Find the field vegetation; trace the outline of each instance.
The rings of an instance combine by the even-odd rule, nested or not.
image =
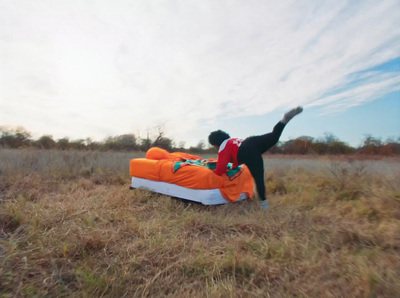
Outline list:
[[[56,140],[50,135],[44,135],[37,139],[33,139],[28,131],[21,127],[14,129],[8,127],[0,126],[0,147],[12,149],[31,148],[54,150],[54,149],[63,150],[110,151],[123,151],[127,152],[138,151],[146,152],[151,147],[156,146],[171,151],[188,151],[192,153],[203,154],[208,154],[216,152],[214,148],[207,145],[204,141],[200,141],[196,146],[192,146],[187,149],[184,143],[177,144],[170,138],[166,136],[162,127],[156,127],[156,131],[144,138],[134,134],[126,134],[115,136],[110,136],[101,141],[93,141],[91,138],[72,140],[66,137]],[[308,136],[303,136],[283,142],[280,142],[268,151],[268,154],[301,155],[352,155],[385,156],[393,156],[400,155],[400,136],[397,140],[390,138],[385,141],[367,134],[359,147],[353,147],[342,141],[331,133],[325,133],[323,137],[315,138]]]
[[[399,159],[361,160],[328,157],[308,159],[297,157],[266,157],[266,184],[271,208],[267,211],[260,210],[256,200],[209,207],[186,202],[140,189],[130,190],[129,160],[145,153],[9,149],[0,149],[0,161],[1,208],[0,216],[0,297],[11,297],[241,297],[400,297],[400,176]]]

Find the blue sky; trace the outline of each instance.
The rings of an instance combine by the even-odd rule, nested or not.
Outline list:
[[[400,131],[400,92],[394,92],[379,99],[337,113],[327,114],[319,108],[306,108],[302,114],[292,120],[286,127],[280,141],[284,141],[301,136],[310,136],[317,139],[323,138],[326,133],[332,133],[342,141],[347,143],[352,146],[356,147],[361,146],[367,134],[385,141],[390,138],[399,141]],[[275,111],[264,115],[244,117],[230,120],[221,125],[222,129],[228,132],[232,136],[236,136],[244,138],[250,135],[262,134],[270,131],[277,121],[281,119],[280,115],[284,113],[276,113]],[[252,131],[249,131],[248,127],[253,127]]]
[[[281,138],[281,142],[301,136],[310,136],[316,138],[323,138],[326,133],[330,133],[352,146],[358,147],[362,144],[366,136],[370,135],[383,141],[391,139],[399,142],[400,134],[400,91],[395,91],[384,95],[366,103],[338,111],[330,112],[323,107],[305,107],[305,111],[287,125]],[[270,130],[280,119],[285,110],[279,110],[263,115],[257,116],[241,117],[227,121],[226,123],[222,124],[223,129],[231,134],[235,133],[242,138],[246,137],[249,131],[247,127],[254,127],[254,131],[249,134],[261,134]],[[397,58],[366,71],[376,71],[400,73],[400,59]],[[344,89],[349,86],[341,86]]]
[[[397,139],[400,133],[400,4],[398,0],[332,1],[221,1],[130,1],[126,0],[106,1],[56,1],[0,0],[0,126],[23,126],[36,137],[49,133],[55,138],[69,137],[73,139],[90,137],[95,140],[101,140],[109,136],[132,133],[143,137],[156,134],[160,126],[168,137],[190,146],[206,140],[210,131],[223,128],[233,136],[244,137],[269,131],[288,109],[300,105],[305,107],[304,112],[286,127],[282,140],[306,135],[317,138],[329,132],[353,146],[358,146],[367,133],[384,140],[389,137]]]

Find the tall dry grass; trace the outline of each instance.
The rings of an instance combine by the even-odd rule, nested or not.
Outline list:
[[[187,203],[143,190],[130,191],[129,162],[137,154],[43,151],[18,151],[0,150],[1,218],[0,286],[2,297],[36,296],[65,297],[133,297],[141,296],[212,297],[398,297],[400,293],[400,260],[399,256],[400,236],[400,179],[397,171],[375,171],[380,164],[330,161],[322,160],[319,166],[296,159],[283,168],[282,162],[270,159],[266,160],[267,173],[266,182],[271,208],[267,213],[259,209],[256,200],[211,207]]]

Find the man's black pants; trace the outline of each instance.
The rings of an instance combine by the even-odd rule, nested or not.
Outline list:
[[[264,153],[268,150],[278,142],[284,128],[286,124],[279,122],[273,127],[273,132],[258,136],[253,136],[245,139],[240,146],[238,152],[238,156],[237,156],[239,164],[245,164],[249,169],[255,181],[257,190],[261,200],[265,200],[266,198],[265,192],[264,171],[264,165],[262,155]]]

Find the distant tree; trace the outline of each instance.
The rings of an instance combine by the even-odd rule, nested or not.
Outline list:
[[[86,150],[86,146],[85,141],[84,139],[78,139],[76,140],[70,141],[69,146],[70,149],[75,150]]]
[[[381,140],[378,138],[374,138],[373,136],[369,135],[365,135],[365,136],[362,147],[360,148],[359,148],[358,152],[362,154],[368,154],[370,155],[379,154],[380,148],[382,144]]]
[[[172,151],[173,146],[174,148],[173,140],[164,136],[164,124],[156,126],[157,131],[157,135],[153,142],[149,142],[150,140],[148,132],[147,135],[147,139],[143,140],[142,141],[142,147],[141,145],[142,150],[147,150],[151,147],[159,147],[164,149],[168,151]],[[149,143],[151,145],[148,147]]]
[[[103,147],[102,145],[103,150],[129,151],[138,150],[140,147],[136,140],[136,136],[133,134],[125,134],[120,136],[112,137],[107,137],[103,143]]]
[[[312,145],[313,151],[315,154],[322,155],[327,154],[328,152],[329,145],[324,142],[320,140],[316,140]]]
[[[158,138],[153,142],[152,146],[159,147],[164,149],[168,151],[172,151],[173,145],[173,141],[171,139],[164,137],[160,137],[162,138]]]
[[[56,140],[58,141],[57,142],[58,149],[64,150],[68,150],[70,147],[70,143],[69,138],[65,137],[61,139]]]
[[[266,153],[269,154],[280,154],[284,153],[283,150],[283,144],[280,140],[278,143],[269,149]]]
[[[195,146],[191,146],[189,149],[190,152],[195,153],[201,153],[205,151],[206,145],[204,141],[202,140]]]
[[[56,148],[57,143],[54,141],[51,135],[45,135],[41,137],[36,141],[34,143],[35,147],[37,147],[41,149],[52,149]]]
[[[136,140],[136,136],[133,134],[125,134],[117,137],[116,140],[117,146],[119,150],[130,151],[137,150],[139,146],[137,145]]]
[[[283,152],[287,154],[302,154],[302,155],[311,153],[312,151],[313,138],[308,136],[304,136],[285,142],[282,146]]]
[[[373,146],[377,147],[381,145],[382,144],[381,139],[377,138],[374,137],[370,135],[366,135],[364,140],[364,144],[362,145],[367,146]]]
[[[398,155],[400,155],[400,142],[396,142],[398,143],[393,143],[389,144],[391,145],[392,153]]]
[[[354,152],[354,148],[353,148],[349,146],[345,143],[340,141],[337,141],[330,143],[328,149],[328,153],[331,154],[337,155],[340,154],[350,154]]]
[[[206,145],[204,141],[205,140],[201,140],[201,142],[200,140],[196,147],[197,148],[201,151],[205,149]]]
[[[181,143],[180,141],[177,148],[174,149],[177,151],[185,151],[185,142],[181,141]]]
[[[146,139],[141,139],[140,146],[140,150],[145,151],[147,151],[150,147],[151,149],[152,143],[152,142],[148,135]]]
[[[3,147],[10,148],[14,148],[29,147],[31,144],[31,134],[22,127],[19,127],[15,129],[8,128],[8,127],[4,126],[0,127],[0,146]]]
[[[384,145],[379,148],[379,154],[382,155],[393,155],[395,150],[395,144],[393,143],[388,143]]]
[[[117,149],[115,147],[115,137],[110,136],[106,138],[103,142],[103,150],[113,150]]]
[[[27,147],[31,145],[31,134],[23,128],[21,127],[19,127],[15,132],[15,137],[17,142],[20,147]]]
[[[102,146],[102,144],[98,142],[93,141],[91,138],[86,138],[85,141],[86,148],[89,150],[101,150]]]
[[[329,132],[325,132],[324,135],[323,142],[329,145],[335,142],[340,142],[340,141],[333,133]]]
[[[340,141],[338,137],[336,137],[333,133],[327,132],[325,132],[323,138],[320,138],[313,142],[312,146],[312,150],[314,154],[315,153],[319,155],[330,154],[336,155],[341,154],[349,154],[354,153],[355,149],[344,142]]]
[[[400,137],[399,137],[397,142],[394,138],[388,138],[384,144],[383,142],[379,148],[379,154],[382,155],[396,155],[400,154]]]

